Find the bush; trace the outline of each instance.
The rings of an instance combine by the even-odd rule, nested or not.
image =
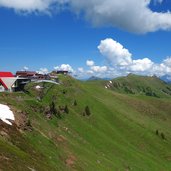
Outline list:
[[[69,106],[65,105],[65,110],[64,108],[65,113],[67,113],[68,115],[69,111],[68,107]]]
[[[88,116],[92,115],[91,114],[90,110],[88,106],[86,106],[85,109],[85,114]]]
[[[61,113],[59,109],[55,107],[57,106],[55,105],[54,101],[52,101],[52,102],[49,106],[50,109],[49,109],[51,116],[53,114],[54,115],[58,118],[61,119]],[[48,110],[47,109],[47,111],[48,111]]]
[[[63,94],[66,94],[68,92],[65,90],[63,90]]]
[[[52,114],[56,115],[57,113],[56,107],[54,101],[51,101],[53,102],[49,105],[51,114]]]
[[[61,119],[62,117],[61,116],[61,112],[58,110],[56,114],[57,118]]]
[[[156,131],[156,135],[159,135],[159,131],[157,129]]]
[[[86,114],[84,110],[82,114],[84,116],[86,116]]]
[[[75,99],[74,104],[74,106],[77,106],[77,101]]]
[[[28,119],[26,125],[30,127],[31,127],[31,123],[30,119]]]
[[[161,133],[161,138],[164,140],[166,140],[164,133]]]

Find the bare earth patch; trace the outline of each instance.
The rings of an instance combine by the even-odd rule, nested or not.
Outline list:
[[[57,137],[57,141],[60,142],[65,142],[66,140],[66,138],[64,136],[60,135]]]
[[[72,155],[68,156],[68,158],[66,160],[66,165],[70,167],[73,167],[75,163],[76,159],[77,158],[73,155]]]

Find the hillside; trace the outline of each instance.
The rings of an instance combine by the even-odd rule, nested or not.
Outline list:
[[[111,83],[109,82],[105,85],[109,88],[113,90],[121,93],[132,94],[136,94],[149,96],[158,97],[170,97],[171,95],[171,85],[168,84],[157,77],[155,76],[149,77],[145,76],[141,76],[130,74],[128,76],[124,77],[120,77],[113,80],[112,81]]]
[[[101,80],[82,82],[74,79],[68,76],[60,76],[61,85],[54,85],[50,83],[39,83],[40,89],[35,88],[37,84],[32,83],[27,85],[25,93],[0,93],[0,104],[7,104],[15,114],[15,122],[11,127],[0,120],[0,170],[5,171],[64,171],[70,170],[83,171],[102,171],[106,170],[113,171],[118,170],[129,171],[145,171],[149,170],[158,171],[171,171],[171,165],[171,102],[170,91],[167,84],[155,78],[146,78],[135,76],[131,76],[131,78],[119,78],[111,82],[124,83],[130,86],[135,93],[131,94],[125,92],[124,88],[115,88],[115,85],[107,89],[104,86],[110,82]],[[147,87],[151,87],[152,92],[155,92],[159,98],[144,95],[144,93],[140,93],[138,86]],[[161,91],[166,89],[168,93]]]

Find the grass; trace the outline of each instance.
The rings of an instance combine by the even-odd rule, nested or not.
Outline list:
[[[0,159],[1,163],[0,168],[2,170],[26,170],[30,168],[37,170],[50,170],[54,171],[69,170],[83,170],[87,171],[102,170],[126,170],[145,171],[149,170],[158,171],[163,170],[167,171],[171,170],[171,114],[170,116],[171,107],[170,103],[171,97],[167,94],[161,92],[161,89],[165,89],[168,85],[153,78],[133,76],[129,76],[131,78],[120,78],[113,81],[121,82],[127,84],[124,80],[128,79],[132,89],[137,90],[136,82],[143,87],[151,86],[151,89],[161,98],[151,97],[137,91],[135,94],[125,93],[124,89],[115,90],[115,88],[107,89],[104,88],[107,82],[100,80],[84,82],[79,81],[67,76],[60,76],[61,85],[43,84],[44,88],[42,93],[34,89],[35,84],[29,84],[27,87],[27,94],[21,93],[7,94],[0,94],[0,103],[8,104],[14,109],[25,111],[31,122],[34,131],[23,131],[5,126],[0,129],[0,133],[3,131],[7,132],[9,137],[7,138],[0,136]],[[51,120],[46,119],[43,109],[51,103],[54,100],[56,107],[68,105],[69,114],[63,113],[61,120],[54,115]],[[90,109],[91,115],[87,116],[82,115],[87,105]],[[164,133],[166,140],[162,140],[161,133]],[[78,105],[72,105],[76,99]],[[159,135],[156,135],[156,130],[159,130]],[[132,83],[131,80],[137,81]],[[15,115],[19,115],[16,111]],[[150,85],[148,82],[150,79]]]

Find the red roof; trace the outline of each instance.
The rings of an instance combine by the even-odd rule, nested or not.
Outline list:
[[[34,71],[17,71],[16,74],[18,76],[33,76],[37,73]]]
[[[0,77],[14,77],[14,75],[10,72],[0,72]]]

